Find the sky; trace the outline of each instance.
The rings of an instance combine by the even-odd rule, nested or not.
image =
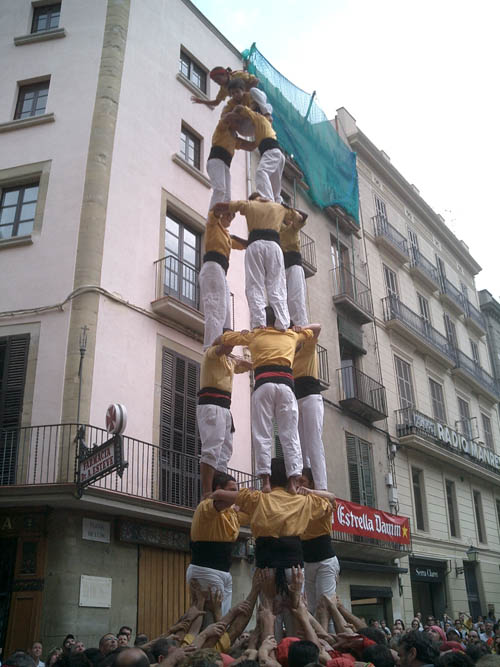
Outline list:
[[[476,279],[478,289],[486,288],[500,301],[500,215],[494,203],[499,195],[500,159],[500,3],[495,0],[418,0],[226,0],[192,0],[206,17],[241,51],[255,42],[259,50],[282,74],[307,92],[317,91],[316,101],[330,119],[337,109],[344,106],[356,120],[358,126],[378,148],[384,150],[405,179],[416,186],[427,203],[442,216],[455,235],[467,244],[472,255],[482,268]]]

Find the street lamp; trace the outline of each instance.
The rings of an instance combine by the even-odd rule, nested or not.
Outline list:
[[[476,548],[471,544],[471,545],[467,551],[466,554],[468,561],[473,562],[478,562],[479,560],[479,550]]]
[[[85,324],[81,329],[79,344],[80,358],[78,374],[79,380],[77,411],[77,430],[76,441],[78,444],[78,453],[87,448],[85,441],[85,429],[83,425],[80,425],[80,410],[81,398],[82,378],[83,362],[87,347],[87,333],[89,329]]]

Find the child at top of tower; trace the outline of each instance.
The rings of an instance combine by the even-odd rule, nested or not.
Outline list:
[[[242,79],[245,83],[246,91],[258,85],[259,81],[256,77],[243,70],[234,70],[220,66],[213,68],[210,72],[210,78],[221,87],[214,100],[205,100],[196,96],[190,97],[193,103],[203,104],[214,109],[217,106],[229,96],[228,85],[231,80],[236,79]]]

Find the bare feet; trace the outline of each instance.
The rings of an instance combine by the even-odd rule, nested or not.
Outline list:
[[[261,491],[264,493],[270,493],[271,491],[270,479],[270,475],[266,474],[260,476],[262,481],[262,486]]]
[[[297,489],[299,485],[299,475],[295,475],[297,476],[291,476],[288,478],[287,487],[287,491],[293,495],[297,494]]]

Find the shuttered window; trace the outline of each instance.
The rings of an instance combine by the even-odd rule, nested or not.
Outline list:
[[[432,402],[433,411],[433,415],[436,420],[446,423],[446,412],[445,407],[443,390],[442,385],[429,378],[430,389]]]
[[[373,468],[371,447],[370,443],[362,440],[354,435],[346,433],[347,457],[351,495],[351,500],[362,505],[374,507],[375,503],[374,477]]]
[[[18,434],[11,431],[21,427],[21,422],[28,355],[30,336],[26,335],[5,337],[0,338],[0,485],[15,484],[16,456],[18,438]],[[2,433],[2,429],[8,430],[10,433]]]
[[[450,316],[446,313],[443,314],[445,328],[446,336],[449,342],[454,348],[458,348],[456,329],[455,323],[451,320]]]
[[[415,403],[411,373],[411,366],[405,361],[397,356],[394,356],[395,361],[396,375],[399,392],[400,406],[402,410],[408,407],[413,407]]]
[[[382,200],[376,195],[374,195],[375,207],[376,213],[379,218],[384,221],[387,221],[387,211],[385,202]]]
[[[411,467],[414,502],[415,516],[417,529],[424,531],[427,529],[427,521],[425,501],[425,490],[422,470]]]
[[[160,423],[161,472],[160,479],[160,496],[162,500],[178,505],[195,507],[199,499],[199,457],[201,448],[196,419],[197,394],[199,387],[199,364],[164,347],[162,357],[161,406]]]

